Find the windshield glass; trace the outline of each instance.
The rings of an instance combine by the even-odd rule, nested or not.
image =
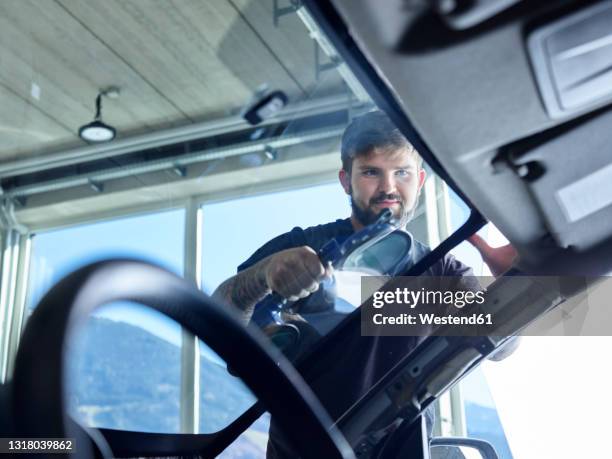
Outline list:
[[[2,2],[0,53],[2,59],[0,173],[4,209],[19,232],[22,262],[16,317],[24,323],[46,291],[61,278],[86,263],[117,255],[150,260],[190,280],[262,332],[295,360],[361,305],[360,276],[375,274],[387,276],[406,271],[466,221],[469,208],[421,158],[417,149],[378,108],[304,8],[294,3],[247,1],[88,2],[64,0],[56,2]],[[73,347],[71,412],[91,426],[158,432],[215,432],[227,426],[256,400],[206,343],[196,342],[171,321],[132,304],[117,303],[95,312],[84,336]],[[320,261],[326,276],[302,266],[313,278],[293,291],[262,268],[278,253],[295,250],[287,266]],[[384,234],[397,230],[403,234],[365,252],[353,252],[362,244],[352,241],[351,250],[324,259],[323,247],[333,239],[341,248],[359,231],[365,243],[383,235],[370,230],[383,210],[390,209],[394,221]],[[219,288],[229,279],[250,270],[262,274],[267,287],[247,306],[240,304],[237,283],[225,290]],[[266,419],[256,422],[242,445],[260,452],[265,449]],[[286,273],[290,284],[301,275],[298,266]]]

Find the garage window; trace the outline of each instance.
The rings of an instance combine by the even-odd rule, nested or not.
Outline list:
[[[71,412],[89,426],[156,432],[179,432],[181,329],[170,319],[137,304],[118,302],[104,306],[91,317],[84,330],[75,337],[68,355],[69,369],[69,400]],[[46,290],[68,273],[90,262],[111,257],[131,257],[148,260],[161,265],[180,275],[183,271],[183,250],[184,210],[173,210],[38,232],[32,238],[31,268],[26,313],[30,313]]]

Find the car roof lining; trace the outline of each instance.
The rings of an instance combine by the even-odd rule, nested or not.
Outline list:
[[[537,264],[560,251],[584,251],[610,240],[610,231],[600,218],[595,221],[589,218],[578,226],[595,226],[596,230],[590,234],[588,244],[576,244],[583,237],[579,229],[567,236],[567,221],[554,222],[542,212],[542,206],[551,205],[551,200],[538,202],[529,183],[521,178],[511,163],[495,161],[505,152],[506,146],[539,135],[550,137],[550,131],[584,115],[587,110],[554,120],[548,115],[538,89],[525,44],[526,36],[535,26],[594,2],[564,2],[561,9],[553,10],[550,5],[524,9],[499,22],[496,27],[490,25],[471,35],[457,34],[457,40],[439,44],[435,34],[441,31],[429,30],[429,36],[418,36],[422,50],[407,47],[411,30],[402,34],[402,45],[394,47],[385,42],[380,31],[382,25],[372,12],[376,2],[368,0],[332,0],[361,51],[387,83],[414,127],[448,173],[457,183],[467,197],[487,219],[491,220],[516,247],[526,267]],[[547,169],[551,182],[571,181],[563,166]],[[587,150],[582,153],[582,161],[593,170],[600,166],[600,160],[590,158],[594,153]],[[556,160],[545,144],[540,153],[549,157],[549,164]],[[599,258],[600,272],[604,274],[611,264]],[[578,136],[583,125],[572,126]],[[400,14],[417,14],[406,8]],[[404,24],[410,24],[415,18],[407,18]]]

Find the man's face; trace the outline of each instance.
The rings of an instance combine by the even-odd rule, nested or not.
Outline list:
[[[418,197],[425,178],[425,171],[418,168],[417,161],[414,155],[410,153],[408,149],[392,150],[375,148],[368,155],[359,155],[353,160],[351,173],[341,170],[339,176],[345,192],[351,196],[352,214],[354,220],[359,224],[364,226],[373,223],[383,209],[388,208],[392,210],[395,217],[399,218],[410,216],[416,206]]]

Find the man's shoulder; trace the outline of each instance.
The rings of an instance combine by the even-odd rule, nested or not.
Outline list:
[[[448,253],[435,264],[431,267],[434,269],[434,275],[441,276],[474,276],[473,271],[471,267],[458,260],[453,254]]]
[[[332,238],[342,238],[347,237],[354,232],[350,219],[338,219],[336,221],[309,227],[303,230],[303,234],[307,244],[314,249],[317,250]]]
[[[353,230],[349,219],[340,219],[335,221],[305,228],[299,227],[295,227],[290,231],[282,234],[272,239],[259,248],[252,256],[238,267],[238,271],[242,271],[263,259],[280,251],[305,245],[314,249],[315,251],[320,249],[325,243],[331,239],[350,235]]]
[[[437,261],[426,270],[426,275],[439,276],[472,276],[473,274],[472,268],[459,261],[454,255],[447,253],[442,258]],[[431,251],[429,247],[417,240],[414,241],[413,260],[415,263],[426,255]]]

